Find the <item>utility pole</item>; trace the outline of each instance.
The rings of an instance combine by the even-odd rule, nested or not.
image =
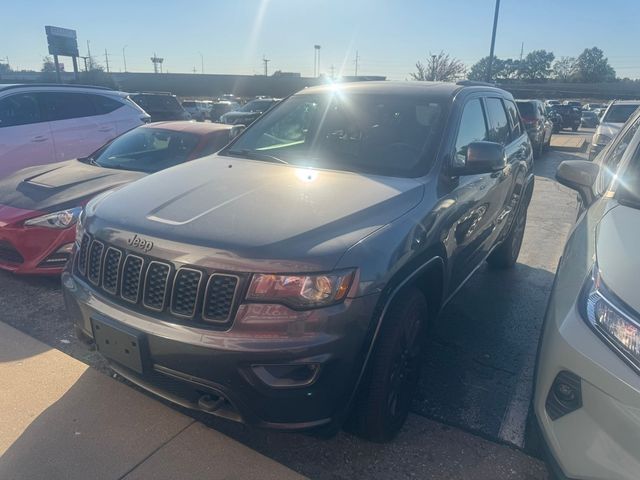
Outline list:
[[[335,79],[335,68],[333,64],[332,64],[330,68],[330,71],[331,79]]]
[[[264,66],[264,75],[265,77],[268,76],[268,62],[272,61],[271,60],[266,58],[266,57],[263,53],[263,59],[262,59]]]
[[[522,42],[521,45],[520,59],[520,63],[522,63],[523,57],[524,42]]]
[[[126,60],[125,49],[126,49],[128,45],[125,45],[122,49],[123,60],[124,66],[124,71],[126,74],[127,70]]]
[[[89,60],[89,69],[93,71],[93,67],[91,54],[90,49],[90,42],[91,41],[87,40],[87,56]]]
[[[109,62],[107,50],[105,47],[105,54],[104,52],[105,58],[106,68],[108,74],[110,71],[109,66]]]
[[[359,54],[357,50],[356,52],[355,61],[355,75],[357,78],[358,74],[359,58]]]
[[[201,74],[204,74],[204,65],[203,54],[200,52],[198,52],[201,58]]]
[[[487,69],[487,76],[486,81],[491,83],[492,77],[492,69],[494,57],[495,40],[496,36],[497,27],[499,12],[500,4],[500,0],[496,0],[494,16],[492,35],[491,43],[490,52]]]

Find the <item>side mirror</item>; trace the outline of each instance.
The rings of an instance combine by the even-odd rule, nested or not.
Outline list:
[[[230,141],[234,139],[242,133],[246,128],[246,126],[241,124],[235,124],[230,130],[229,135],[229,139]]]
[[[561,162],[558,167],[556,173],[556,178],[559,183],[578,192],[580,194],[582,201],[585,206],[589,206],[594,202],[596,197],[593,190],[594,185],[600,170],[599,165],[593,162],[582,160],[571,160]]]
[[[480,141],[471,143],[467,146],[464,165],[453,167],[453,173],[459,176],[491,173],[503,170],[507,163],[506,154],[504,146],[498,143],[485,141]]]

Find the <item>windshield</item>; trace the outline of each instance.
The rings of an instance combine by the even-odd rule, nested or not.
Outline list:
[[[638,107],[638,105],[632,104],[618,104],[610,106],[605,115],[603,119],[603,123],[625,123],[628,119]]]
[[[441,104],[425,98],[380,95],[335,93],[337,94],[306,94],[293,96],[259,120],[228,149],[222,153],[272,161],[280,161],[297,165],[403,177],[415,177],[426,173],[431,165],[442,125],[443,111]]]
[[[249,102],[240,108],[239,111],[246,112],[251,112],[258,111],[262,112],[268,109],[273,104],[273,100],[254,100]]]
[[[91,160],[101,167],[136,171],[151,173],[182,163],[188,159],[199,141],[199,137],[195,134],[154,128],[137,128],[122,135],[99,151]]]
[[[137,95],[132,95],[131,99],[146,111],[165,112],[174,112],[183,111],[183,108],[175,97],[171,95],[159,95],[139,94]]]

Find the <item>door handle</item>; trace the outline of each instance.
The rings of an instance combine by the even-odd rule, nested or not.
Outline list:
[[[39,136],[33,137],[31,141],[35,143],[38,143],[43,142],[48,140],[48,137],[46,136],[41,135]]]

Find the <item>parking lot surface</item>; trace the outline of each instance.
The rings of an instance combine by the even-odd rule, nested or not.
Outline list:
[[[546,479],[546,470],[541,462],[526,455],[524,440],[525,423],[530,400],[535,356],[543,315],[558,259],[576,214],[575,194],[554,181],[555,168],[561,160],[585,158],[585,153],[551,150],[535,163],[536,185],[529,211],[524,243],[517,266],[512,271],[497,271],[482,267],[444,310],[429,341],[420,390],[407,425],[395,442],[385,445],[370,444],[344,433],[328,441],[305,435],[259,431],[204,415],[188,413],[196,418],[297,471],[312,478],[457,478],[490,479],[517,478]],[[107,373],[109,369],[99,356],[74,339],[72,328],[65,316],[58,280],[51,278],[18,278],[0,271],[1,310],[0,320]],[[587,138],[591,131],[578,132]]]

